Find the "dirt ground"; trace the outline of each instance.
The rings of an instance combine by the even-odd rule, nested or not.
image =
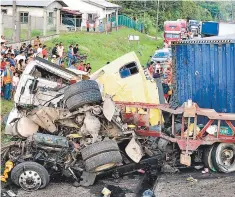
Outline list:
[[[235,197],[235,174],[221,174],[217,173],[209,174],[202,174],[199,172],[189,172],[191,173],[186,173],[170,175],[163,175],[158,178],[155,184],[154,194],[158,197],[213,197]],[[190,176],[197,180],[192,182],[186,180]]]
[[[156,181],[153,184],[152,188],[154,191],[156,197],[216,197],[220,196],[227,197],[235,197],[235,173],[231,174],[223,174],[217,173],[201,174],[201,171],[194,171],[183,172],[176,174],[163,174],[158,176]],[[116,180],[112,179],[100,180],[94,185],[87,188],[79,187],[75,187],[70,183],[59,180],[52,180],[47,188],[32,192],[28,192],[21,190],[12,190],[18,193],[17,197],[36,197],[34,196],[43,197],[98,197],[102,195],[100,193],[104,187],[108,187],[108,185],[114,187],[113,197],[122,197],[126,195],[126,197],[130,197],[141,196],[142,192],[139,191],[143,189],[146,177],[137,175],[130,175]],[[196,179],[192,182],[186,179],[190,176]]]

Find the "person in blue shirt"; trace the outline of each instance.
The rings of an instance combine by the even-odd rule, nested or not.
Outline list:
[[[10,64],[14,66],[15,68],[16,64],[14,60],[15,56],[14,54],[13,54],[12,53],[10,59],[9,57]]]
[[[68,67],[71,67],[71,64],[73,60],[73,49],[72,45],[70,45],[68,51]]]

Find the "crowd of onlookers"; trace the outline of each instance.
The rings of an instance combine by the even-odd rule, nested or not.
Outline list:
[[[165,99],[166,99],[168,102],[172,94],[172,87],[171,89],[173,79],[172,68],[172,60],[170,60],[162,64],[159,62],[157,62],[151,61],[148,66],[148,70],[150,75],[157,83],[157,85],[163,84],[162,85],[163,91]]]
[[[8,46],[5,40],[4,36],[1,36],[1,69],[0,67],[1,75],[1,96],[6,100],[11,100],[14,95],[22,73],[30,61],[31,61],[37,56],[45,59],[64,68],[67,67],[80,70],[88,73],[89,75],[91,72],[91,67],[90,63],[85,63],[87,56],[81,55],[79,49],[79,45],[77,44],[74,46],[70,44],[67,54],[64,49],[63,43],[56,44],[52,49],[51,54],[48,50],[46,45],[41,42],[39,36],[33,41],[33,45],[29,44],[23,43],[20,48],[12,48],[12,46]],[[68,62],[67,66],[65,66],[65,62]]]

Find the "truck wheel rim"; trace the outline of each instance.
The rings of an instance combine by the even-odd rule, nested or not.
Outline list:
[[[42,183],[42,180],[40,176],[36,171],[31,170],[27,170],[25,171],[20,175],[19,180],[19,185],[23,188],[21,189],[28,190],[35,190],[39,189]]]
[[[229,166],[232,165],[232,164],[234,160],[234,154],[233,150],[229,149],[224,149],[221,154],[221,159],[223,163],[225,166]]]

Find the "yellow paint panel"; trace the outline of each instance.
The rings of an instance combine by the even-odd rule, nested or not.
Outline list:
[[[99,75],[99,73],[103,73],[96,79],[98,83],[103,85],[103,95],[108,94],[113,96],[114,101],[138,102],[148,103],[155,104],[159,104],[158,90],[156,87],[156,83],[146,79],[143,69],[135,53],[131,52],[115,60],[109,64],[105,66],[93,74],[91,77],[92,78]],[[134,62],[138,65],[139,73],[135,74],[125,78],[121,78],[119,72],[120,68],[127,64],[133,62]],[[159,124],[160,120],[160,110],[150,110],[150,124],[155,125]],[[131,108],[132,112],[137,109]]]

